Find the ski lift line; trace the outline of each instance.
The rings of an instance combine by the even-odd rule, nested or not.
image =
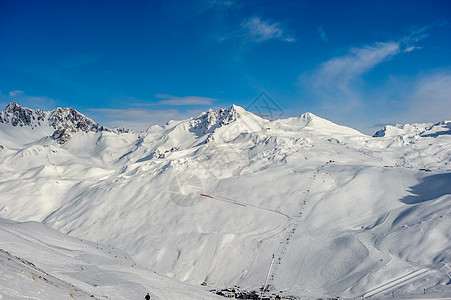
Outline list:
[[[314,182],[318,179],[316,175],[319,175],[321,172],[330,162],[327,162],[317,167],[313,170],[313,177],[311,177],[307,186],[307,194],[305,194],[302,198],[304,202],[308,200],[309,198],[309,192],[311,189]],[[281,260],[285,255],[285,253],[288,247],[288,241],[287,244],[285,245],[279,245],[279,246],[276,252],[279,260]],[[274,280],[277,275],[279,267],[275,266],[273,273],[270,279],[271,282],[274,282]],[[299,220],[295,219],[296,217],[291,218],[289,216],[290,220],[295,220],[298,222],[293,224],[294,228],[296,228],[299,226],[300,222]],[[291,237],[294,233],[289,232],[286,238],[287,242]],[[302,205],[300,204],[303,202],[299,202],[297,206],[300,206],[301,212],[304,210]],[[289,226],[287,226],[282,232],[286,230]]]
[[[265,241],[279,235],[287,230],[289,227],[293,226],[297,228],[300,222],[296,217],[291,217],[281,212],[261,207],[256,206],[248,203],[241,202],[223,197],[207,195],[208,194],[200,194],[201,196],[206,197],[213,199],[227,202],[233,204],[241,205],[244,207],[252,207],[258,209],[267,211],[281,215],[287,218],[289,221],[288,225],[281,230],[277,232],[263,238],[259,240],[258,245],[256,251],[259,252],[264,241]],[[244,280],[252,269],[257,256],[258,255],[254,255],[253,259],[249,267],[245,270],[243,275],[240,278],[241,281]],[[314,174],[320,173],[328,163],[319,166],[313,170]],[[311,190],[311,185],[316,178],[314,177],[310,179],[312,181],[309,185],[308,190]],[[238,174],[238,177],[241,172],[245,167],[243,167]],[[278,249],[278,254],[282,249]],[[280,257],[284,255],[281,253]],[[272,282],[274,278],[271,278]]]
[[[267,286],[269,277],[270,277],[271,270],[274,262],[275,257],[273,253],[272,258],[268,272],[266,278],[265,283],[262,290],[261,294],[261,298],[263,298],[263,296],[266,291]]]
[[[285,231],[291,226],[296,226],[297,228],[298,223],[292,224],[290,221],[289,224],[281,230],[275,233],[268,236],[264,237],[258,241],[258,244],[256,249],[254,250],[258,252],[253,256],[253,259],[251,263],[247,269],[246,269],[244,274],[240,277],[240,281],[242,281],[247,277],[249,273],[252,269],[255,261],[257,257],[257,253],[261,250],[261,247],[264,241],[265,241],[279,235]],[[290,219],[293,220],[295,219]]]

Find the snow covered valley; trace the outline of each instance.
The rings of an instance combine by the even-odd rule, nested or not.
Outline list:
[[[232,288],[259,292],[265,282],[273,255],[274,261],[268,279],[267,297],[310,299],[339,297],[380,299],[445,298],[451,294],[451,120],[437,123],[388,126],[371,137],[349,128],[335,124],[309,113],[293,118],[269,121],[236,106],[218,111],[209,111],[189,120],[169,122],[166,126],[152,126],[146,132],[136,133],[123,129],[106,129],[72,109],[60,109],[50,112],[26,109],[12,103],[0,115],[0,299],[142,299],[148,291],[154,299],[224,299],[208,291]]]

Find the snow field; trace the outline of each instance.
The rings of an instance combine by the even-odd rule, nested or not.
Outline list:
[[[166,292],[153,284],[161,277],[147,281],[141,277],[154,271],[165,276],[161,282],[175,288],[187,287],[195,295],[203,292],[194,287],[204,282],[215,288],[238,286],[256,291],[263,285],[273,253],[276,261],[270,280],[271,290],[301,297],[355,297],[390,298],[392,291],[403,297],[422,297],[425,288],[435,298],[445,298],[449,294],[450,254],[450,186],[451,136],[446,122],[433,125],[390,129],[378,138],[369,137],[309,114],[284,120],[266,121],[236,106],[228,111],[208,112],[192,120],[172,122],[165,126],[155,126],[142,133],[117,134],[109,132],[75,134],[62,146],[37,135],[34,143],[29,135],[13,143],[10,138],[0,142],[6,146],[0,153],[0,193],[2,197],[0,217],[21,221],[38,221],[72,237],[118,247],[134,259],[141,269],[103,262],[95,262],[101,254],[81,254],[76,259],[85,261],[85,270],[70,268],[61,276],[85,290],[107,295],[117,285],[141,293],[147,283],[162,295]],[[174,196],[191,201],[188,206],[177,205]],[[197,178],[198,182],[177,183],[176,178]],[[30,249],[14,255],[25,258]],[[2,139],[9,132],[2,124]],[[118,292],[118,298],[127,298],[126,292]],[[74,244],[66,249],[77,249]]]

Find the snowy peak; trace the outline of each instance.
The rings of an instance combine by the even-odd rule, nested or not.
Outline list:
[[[92,132],[98,132],[104,130],[99,124],[75,110],[71,108],[57,108],[51,112],[48,119],[49,125],[53,127],[55,131],[52,136],[52,138],[62,144],[66,143],[71,137],[71,133],[75,133],[80,131],[85,133]]]
[[[241,107],[233,105],[227,109],[221,109],[217,111],[210,110],[201,114],[196,118],[190,121],[190,131],[195,133],[198,136],[206,136],[205,142],[209,143],[214,141],[219,143],[231,141],[243,133],[256,132],[263,130],[267,124],[271,121],[263,119],[252,113],[247,111]]]
[[[444,121],[436,123],[429,127],[423,132],[421,134],[422,137],[436,137],[442,135],[451,135],[451,121]]]
[[[418,135],[422,137],[434,137],[445,134],[451,134],[451,121],[444,121],[433,124],[431,123],[424,123],[406,124],[402,125],[398,124],[392,125],[387,125],[382,129],[376,132],[372,137],[386,137],[407,136],[411,136]]]
[[[29,127],[32,129],[43,126],[52,128],[54,131],[50,137],[62,145],[70,139],[72,134],[78,132],[89,132],[110,131],[72,108],[58,108],[52,111],[43,111],[39,109],[31,109],[22,107],[15,102],[11,102],[0,114],[0,123],[9,124],[15,127]]]
[[[278,129],[289,132],[307,131],[314,132],[322,134],[331,135],[356,135],[360,136],[363,134],[358,131],[354,129],[345,126],[339,125],[327,120],[317,116],[312,113],[308,112],[298,116],[285,119],[281,119],[272,121],[273,126]]]
[[[225,125],[227,125],[237,120],[239,116],[239,110],[245,110],[234,105],[233,104],[230,108],[226,109],[221,108],[220,110],[214,112],[211,108],[206,112],[204,112],[190,122],[190,127],[195,131],[199,133],[205,134],[213,132],[216,129]]]
[[[50,124],[54,129],[67,128],[73,130],[80,130],[84,132],[92,131],[96,132],[100,131],[102,127],[91,119],[85,116],[74,109],[70,108],[57,108],[51,112],[48,119]]]
[[[297,119],[302,121],[306,126],[317,130],[332,134],[356,135],[363,135],[359,131],[345,126],[339,125],[330,121],[317,116],[312,113],[308,112],[299,116]]]
[[[398,124],[392,125],[387,125],[382,129],[376,132],[373,136],[374,137],[391,137],[403,135],[413,135],[418,134],[426,130],[427,128],[430,124],[422,123],[424,124],[406,124],[402,125]]]
[[[38,109],[36,110],[32,110],[28,108],[24,108],[19,105],[15,102],[11,102],[13,103],[8,104],[6,108],[0,113],[0,123],[10,124],[13,126],[18,126],[22,127],[25,126],[29,126],[33,128],[41,125],[44,121],[46,117],[46,112]]]

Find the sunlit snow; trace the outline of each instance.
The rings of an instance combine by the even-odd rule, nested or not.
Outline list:
[[[47,123],[34,127],[0,123],[0,299],[59,299],[82,298],[140,299],[149,291],[154,299],[222,299],[208,290],[238,287],[242,290],[259,291],[264,282],[273,253],[276,260],[270,274],[268,295],[295,296],[303,299],[324,297],[423,298],[445,298],[450,295],[451,249],[451,122],[388,126],[371,137],[308,113],[298,117],[271,121],[263,119],[237,106],[219,111],[209,111],[191,120],[171,122],[164,126],[154,126],[141,133],[110,131],[74,131],[63,145],[50,137],[54,131]]]

